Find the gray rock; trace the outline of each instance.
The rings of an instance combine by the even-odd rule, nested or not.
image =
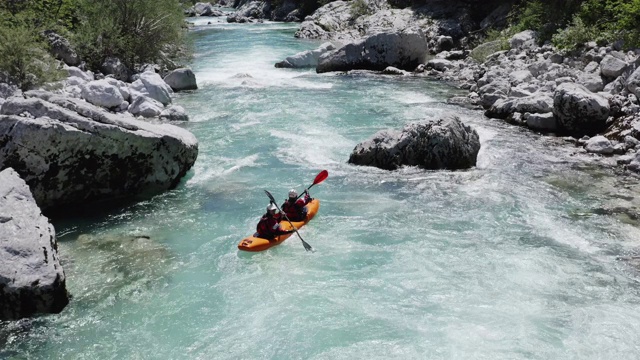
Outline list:
[[[523,83],[529,82],[533,77],[530,70],[529,72],[528,68],[527,70],[520,70],[514,71],[509,74],[509,79],[511,83],[512,87],[520,84]]]
[[[583,73],[578,77],[577,82],[582,85],[587,89],[592,92],[596,93],[602,91],[604,88],[604,83],[600,75],[594,74]],[[566,82],[572,82],[571,80]]]
[[[110,84],[105,80],[97,80],[86,83],[81,87],[82,93],[82,97],[88,102],[97,106],[109,108],[119,107],[125,100],[117,87]]]
[[[512,36],[509,40],[509,42],[511,49],[515,49],[528,48],[534,46],[538,35],[535,31],[530,30],[526,30]]]
[[[160,113],[159,117],[166,120],[173,121],[188,121],[189,118],[185,110],[182,106],[176,105],[170,105]]]
[[[605,155],[610,155],[614,153],[614,147],[610,141],[606,137],[599,135],[600,136],[595,136],[589,139],[586,143],[585,148],[587,152]]]
[[[195,75],[191,69],[185,68],[181,68],[171,71],[164,79],[165,83],[169,85],[173,91],[194,90],[198,89]]]
[[[610,112],[609,102],[601,96],[591,92],[579,84],[566,83],[559,86],[554,93],[554,100],[553,111],[560,126],[569,133],[576,136],[589,135],[594,135],[604,130],[606,126],[606,121]]]
[[[48,42],[51,52],[54,56],[56,58],[71,66],[76,66],[80,64],[81,60],[78,56],[74,49],[72,48],[67,39],[66,39],[52,30],[46,30],[43,34]]]
[[[401,132],[393,131],[380,131],[372,139],[357,145],[348,159],[351,164],[373,166],[388,170],[394,170],[404,165],[421,167],[427,169],[464,169],[475,166],[480,146],[479,137],[476,131],[462,123],[458,117],[448,116],[442,119],[419,124],[408,124]]]
[[[529,114],[526,120],[526,123],[529,128],[533,130],[545,132],[554,132],[558,130],[557,122],[553,113],[549,111],[548,113],[538,114]]]
[[[526,113],[540,113],[542,114],[551,112],[553,109],[553,99],[545,94],[538,93],[531,96],[520,98],[509,98],[496,101],[490,109],[486,111],[485,115],[489,117],[504,119],[511,114],[515,112]]]
[[[354,43],[348,44],[339,49],[330,52],[321,56],[316,71],[320,73],[332,71],[345,71],[357,69],[381,71],[388,66],[392,66],[409,71],[414,69],[418,64],[422,63],[428,50],[426,39],[420,30],[408,29],[402,32],[392,33],[380,33]]]
[[[132,103],[128,106],[127,110],[132,114],[136,116],[141,116],[145,118],[151,118],[160,116],[162,112],[164,107],[161,103],[156,100],[146,96],[142,95],[143,96],[136,96]]]
[[[127,83],[124,82],[110,77],[106,77],[106,78],[102,80],[106,81],[109,84],[117,88],[125,101],[129,101],[130,99],[130,92]]]
[[[26,92],[26,96],[36,96],[40,98],[10,98],[0,109],[0,119],[0,153],[0,168],[13,167],[28,183],[38,204],[43,208],[108,199],[152,195],[175,187],[194,163],[198,152],[198,144],[196,138],[186,130],[168,124],[156,125],[134,119],[123,114],[113,114],[78,99],[66,98],[48,93],[36,93]],[[24,113],[30,114],[33,118],[17,116]]]
[[[331,42],[324,43],[318,48],[314,50],[310,50],[304,51],[288,57],[284,60],[275,64],[275,68],[303,68],[316,67],[318,64],[319,57],[328,52],[337,49]]]
[[[439,36],[436,41],[436,50],[437,52],[448,51],[452,49],[454,45],[454,41],[452,37],[450,36]]]
[[[628,78],[626,82],[626,87],[628,91],[636,95],[636,97],[640,97],[640,67],[638,67]]]
[[[82,71],[82,70],[76,67],[65,67],[64,70],[66,70],[70,78],[71,77],[77,77],[85,81],[86,82],[95,80],[93,73],[89,72]]]
[[[139,80],[144,86],[144,91],[140,88],[135,88],[135,89],[166,106],[171,103],[171,95],[173,94],[173,90],[171,88],[157,73],[148,71],[141,74]],[[135,102],[135,99],[132,100]]]
[[[113,75],[114,78],[121,81],[128,81],[131,72],[118,58],[112,57],[107,57],[103,63],[100,70],[101,70],[103,74],[108,75]]]
[[[606,55],[603,59],[600,64],[601,74],[609,78],[616,78],[622,74],[625,70],[628,65],[625,61],[611,55]]]
[[[15,320],[39,313],[60,313],[69,302],[64,271],[60,264],[54,228],[40,211],[27,184],[13,169],[7,168],[0,172],[0,250],[0,310],[0,320]]]
[[[435,58],[430,60],[426,63],[427,68],[431,68],[441,72],[443,72],[450,68],[454,66],[452,62],[448,60]]]
[[[385,68],[382,72],[382,74],[389,75],[400,75],[400,76],[409,74],[409,73],[403,70],[398,69],[390,66],[390,67]]]

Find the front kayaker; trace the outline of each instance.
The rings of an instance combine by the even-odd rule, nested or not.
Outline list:
[[[257,225],[257,231],[255,237],[263,238],[269,240],[273,240],[276,236],[285,234],[289,234],[294,232],[294,230],[283,230],[280,225],[280,221],[282,217],[280,213],[276,213],[277,208],[275,204],[271,203],[267,206],[267,211],[262,217]]]
[[[298,199],[298,194],[295,189],[291,189],[288,195],[288,199],[283,203],[281,207],[283,211],[291,221],[304,221],[307,215],[308,210],[306,206],[312,199],[309,194],[307,190],[304,191],[304,196]]]

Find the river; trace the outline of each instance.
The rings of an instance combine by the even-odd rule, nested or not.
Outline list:
[[[640,299],[637,270],[617,258],[634,254],[640,243],[640,232],[635,222],[596,211],[615,199],[613,170],[586,158],[568,143],[483,117],[481,112],[448,105],[445,100],[461,91],[426,78],[316,73],[312,70],[276,69],[273,64],[296,52],[317,47],[321,42],[294,39],[295,23],[234,24],[199,18],[191,34],[197,51],[192,65],[200,87],[196,92],[178,94],[173,101],[185,107],[192,121],[178,124],[194,133],[201,143],[197,163],[177,189],[133,205],[55,220],[60,252],[72,301],[62,313],[0,325],[0,358],[21,359],[479,359],[630,359],[640,357]],[[401,128],[406,122],[439,117],[452,111],[480,132],[482,146],[477,167],[467,171],[426,171],[410,167],[393,172],[346,164],[353,147],[383,128]],[[236,247],[241,238],[250,235],[269,201],[262,189],[267,189],[283,201],[290,187],[303,190],[323,168],[329,171],[329,178],[310,192],[322,202],[318,216],[300,233],[317,251],[307,253],[296,236],[262,253],[240,253]]]

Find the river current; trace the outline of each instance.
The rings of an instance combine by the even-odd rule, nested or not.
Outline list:
[[[606,359],[640,358],[640,289],[636,269],[618,257],[634,255],[640,244],[640,231],[633,221],[598,210],[616,199],[612,169],[595,164],[568,143],[482,117],[482,113],[446,104],[446,100],[460,91],[425,78],[370,75],[316,74],[314,70],[275,69],[274,63],[300,51],[317,47],[321,42],[294,39],[296,24],[228,24],[220,20],[198,18],[191,34],[197,51],[192,64],[200,90],[178,94],[173,101],[186,109],[192,121],[178,124],[194,133],[201,143],[198,161],[177,189],[133,205],[55,220],[60,252],[72,301],[62,313],[0,325],[0,359]],[[346,164],[353,147],[382,129],[402,127],[407,122],[434,118],[453,112],[479,132],[482,144],[477,167],[467,171],[427,171],[409,167],[393,172]],[[290,187],[303,190],[323,168],[329,171],[329,178],[310,192],[322,202],[318,216],[299,232],[317,251],[309,254],[296,237],[262,253],[238,252],[237,243],[251,233],[268,203],[264,188],[283,201]]]

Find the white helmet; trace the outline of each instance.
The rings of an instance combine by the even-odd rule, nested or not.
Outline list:
[[[298,194],[296,190],[295,189],[291,189],[288,194],[289,198],[297,198],[298,196]]]
[[[267,206],[267,211],[273,211],[277,210],[277,208],[275,204],[271,203]]]

